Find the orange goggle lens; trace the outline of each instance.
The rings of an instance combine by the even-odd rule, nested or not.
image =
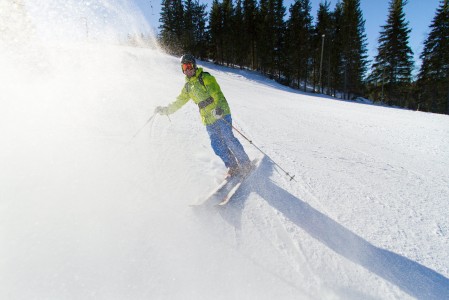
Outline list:
[[[185,63],[183,64],[182,65],[182,69],[184,73],[187,70],[192,70],[194,69],[194,65],[191,63]]]

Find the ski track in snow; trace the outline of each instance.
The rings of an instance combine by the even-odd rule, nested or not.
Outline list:
[[[229,69],[202,62],[201,66],[216,76],[231,106],[234,124],[269,155],[227,206],[209,209],[192,208],[187,205],[218,183],[225,170],[210,148],[208,138],[194,105],[190,103],[170,118],[157,115],[135,138],[131,138],[149,118],[155,106],[165,105],[176,97],[183,84],[177,59],[150,49],[80,43],[40,49],[41,65],[31,67],[25,62],[0,72],[1,78],[17,78],[24,85],[4,87],[0,130],[5,142],[0,153],[1,164],[0,179],[5,183],[0,192],[0,299],[390,299],[443,299],[449,297],[448,231],[449,207],[449,118],[445,116],[358,104],[309,95],[283,87],[252,72]],[[295,176],[296,181],[290,181],[269,159],[276,161]],[[242,139],[252,158],[262,155]]]

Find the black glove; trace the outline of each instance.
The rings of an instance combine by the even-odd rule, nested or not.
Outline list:
[[[216,108],[212,110],[212,114],[215,118],[216,119],[221,119],[223,116],[223,109],[219,107]]]

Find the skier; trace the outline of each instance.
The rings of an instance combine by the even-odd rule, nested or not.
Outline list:
[[[197,67],[195,57],[189,54],[184,54],[180,60],[182,71],[185,75],[186,82],[180,94],[175,101],[167,106],[160,106],[156,107],[155,112],[161,115],[168,115],[174,113],[184,105],[191,99],[198,106],[200,115],[203,123],[206,127],[214,153],[221,158],[228,170],[227,177],[244,173],[250,169],[251,162],[243,147],[232,131],[232,120],[229,106],[214,76]]]

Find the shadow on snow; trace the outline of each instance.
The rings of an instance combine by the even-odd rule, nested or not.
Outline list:
[[[281,188],[270,180],[268,175],[274,171],[274,165],[265,157],[260,167],[251,177],[247,183],[228,205],[225,209],[220,210],[220,214],[227,222],[232,224],[237,230],[241,227],[240,223],[245,201],[251,192],[257,192],[268,204],[281,213],[292,222],[304,230],[311,236],[337,253],[392,283],[410,295],[419,299],[446,299],[449,295],[449,279],[427,267],[398,254],[375,246],[303,201]]]

